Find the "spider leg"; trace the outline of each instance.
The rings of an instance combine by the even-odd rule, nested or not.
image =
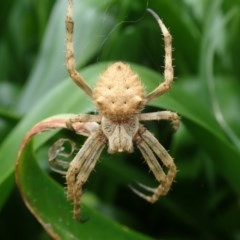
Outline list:
[[[68,0],[67,12],[65,24],[66,24],[66,36],[67,40],[66,47],[66,65],[69,75],[74,82],[88,95],[91,97],[92,97],[92,90],[89,85],[88,85],[80,74],[80,73],[77,72],[76,67],[74,55],[73,33],[74,26],[73,17],[73,4],[72,0]]]
[[[67,189],[67,196],[69,200],[73,200],[74,204],[74,218],[78,220],[80,219],[80,200],[82,193],[82,186],[87,180],[97,161],[106,143],[106,138],[100,130],[91,134],[70,164],[69,168],[66,175]]]
[[[89,124],[89,129],[86,130],[89,130],[91,132],[96,128],[98,128],[98,124],[96,123],[96,125],[93,125],[93,122],[100,122],[101,121],[101,117],[100,115],[84,114],[78,114],[80,115],[76,115],[68,119],[68,121],[66,121],[66,127],[71,130],[77,130],[77,125],[75,128],[74,124],[76,123],[83,122],[88,122],[92,124]],[[86,128],[88,127],[86,124]]]
[[[172,122],[173,126],[174,129],[177,130],[179,126],[180,122],[179,121],[179,115],[178,117],[177,113],[169,111],[158,111],[160,112],[146,113],[141,113],[138,115],[139,121],[143,121],[160,120],[167,120]]]
[[[151,193],[151,195],[147,195],[132,187],[131,188],[137,195],[146,200],[152,203],[156,202],[160,196],[167,194],[170,188],[175,177],[177,171],[176,167],[172,158],[165,149],[151,133],[143,127],[141,126],[139,131],[135,138],[137,146],[142,154],[150,169],[153,173],[155,177],[160,184],[157,188],[148,187],[142,184],[138,183],[139,186],[145,190]],[[166,174],[163,170],[156,157],[158,157],[162,162],[164,166],[168,169]]]
[[[172,37],[168,30],[160,18],[153,10],[149,9],[147,9],[148,13],[149,11],[157,21],[162,32],[164,39],[165,51],[164,78],[164,82],[162,83],[154,90],[147,95],[147,102],[149,102],[155,98],[158,97],[163,94],[169,90],[172,84],[174,73],[174,72],[172,64],[172,44],[171,46],[172,41]]]

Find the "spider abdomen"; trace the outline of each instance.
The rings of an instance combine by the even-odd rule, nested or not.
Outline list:
[[[145,103],[145,95],[144,88],[138,76],[128,65],[121,62],[117,62],[109,66],[106,70],[101,76],[93,92],[93,99],[100,113],[110,119],[118,121],[122,121],[126,119],[139,112]]]

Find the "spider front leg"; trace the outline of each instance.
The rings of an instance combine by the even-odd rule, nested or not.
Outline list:
[[[106,138],[100,130],[98,130],[90,135],[90,136],[76,155],[69,165],[69,168],[66,175],[67,189],[67,196],[69,200],[73,200],[74,204],[74,209],[73,213],[75,219],[80,220],[80,200],[82,193],[82,186],[87,180],[90,174],[94,168],[97,161],[106,143]]]
[[[132,187],[131,188],[137,195],[149,202],[153,203],[157,201],[159,197],[167,194],[170,188],[175,177],[177,171],[176,167],[172,158],[165,149],[151,133],[142,126],[141,126],[139,131],[135,138],[135,141],[138,147],[150,169],[153,173],[155,177],[160,184],[157,188],[148,187],[142,184],[139,184],[140,187],[151,193],[151,195],[146,195]],[[164,166],[168,169],[166,174],[163,170],[156,157],[158,157],[162,162]]]
[[[165,55],[164,74],[164,82],[162,83],[154,90],[147,95],[147,102],[149,102],[155,98],[156,98],[163,94],[169,90],[172,84],[174,76],[174,72],[172,64],[172,37],[168,30],[160,18],[153,10],[149,9],[147,9],[148,13],[149,11],[157,21],[162,32],[164,39],[165,51]]]
[[[77,72],[76,67],[74,55],[73,35],[74,28],[73,15],[73,4],[72,0],[68,0],[67,12],[65,24],[66,24],[66,36],[67,40],[66,45],[66,65],[69,75],[74,82],[81,88],[82,88],[85,93],[91,97],[92,97],[92,90],[89,85],[88,85],[80,74],[80,73]]]

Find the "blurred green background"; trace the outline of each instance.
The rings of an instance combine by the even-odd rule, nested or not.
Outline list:
[[[170,193],[152,206],[133,194],[126,185],[137,180],[154,186],[157,184],[137,150],[132,154],[119,154],[110,156],[104,152],[96,169],[85,186],[86,191],[83,198],[83,213],[88,220],[76,232],[74,227],[58,223],[62,231],[73,233],[67,237],[54,230],[61,239],[93,239],[93,233],[97,235],[104,230],[90,223],[99,218],[105,224],[109,239],[177,239],[240,239],[240,85],[240,69],[239,65],[240,43],[240,0],[201,0],[134,0],[74,0],[75,44],[77,65],[92,87],[109,62],[120,60],[134,64],[148,90],[158,85],[163,69],[164,50],[161,33],[155,20],[145,11],[148,6],[160,15],[173,36],[175,81],[172,91],[145,108],[145,112],[167,109],[178,112],[181,117],[181,127],[175,134],[169,124],[164,122],[153,122],[145,124],[161,142],[174,158],[179,171]],[[65,47],[65,33],[64,22],[67,0],[11,0],[0,3],[0,95],[0,239],[51,239],[25,206],[17,189],[14,178],[15,162],[19,145],[27,131],[37,122],[49,116],[62,113],[78,113],[95,111],[90,99],[67,78],[64,61]],[[51,201],[58,192],[64,195],[64,181],[62,177],[50,171],[47,161],[47,152],[52,143],[62,135],[76,140],[81,147],[84,137],[77,138],[65,130],[44,138],[42,135],[35,145],[31,163],[37,163],[35,167],[28,163],[23,167],[28,173],[26,182],[36,183],[36,188],[32,189],[26,184],[23,189],[39,200],[50,204],[36,209],[36,213],[50,229],[54,222],[44,222],[44,216],[57,219],[60,213],[54,210],[55,204]],[[45,196],[40,194],[49,183],[55,189]],[[115,228],[119,230],[119,236],[114,235]],[[38,182],[41,175],[44,185]],[[73,206],[67,202],[70,211]]]

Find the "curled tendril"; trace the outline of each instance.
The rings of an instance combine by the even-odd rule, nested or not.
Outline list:
[[[61,174],[65,175],[67,170],[69,166],[69,163],[68,158],[73,154],[76,149],[76,143],[68,139],[67,139],[62,138],[58,140],[49,148],[48,155],[48,159],[50,167],[53,171]]]

